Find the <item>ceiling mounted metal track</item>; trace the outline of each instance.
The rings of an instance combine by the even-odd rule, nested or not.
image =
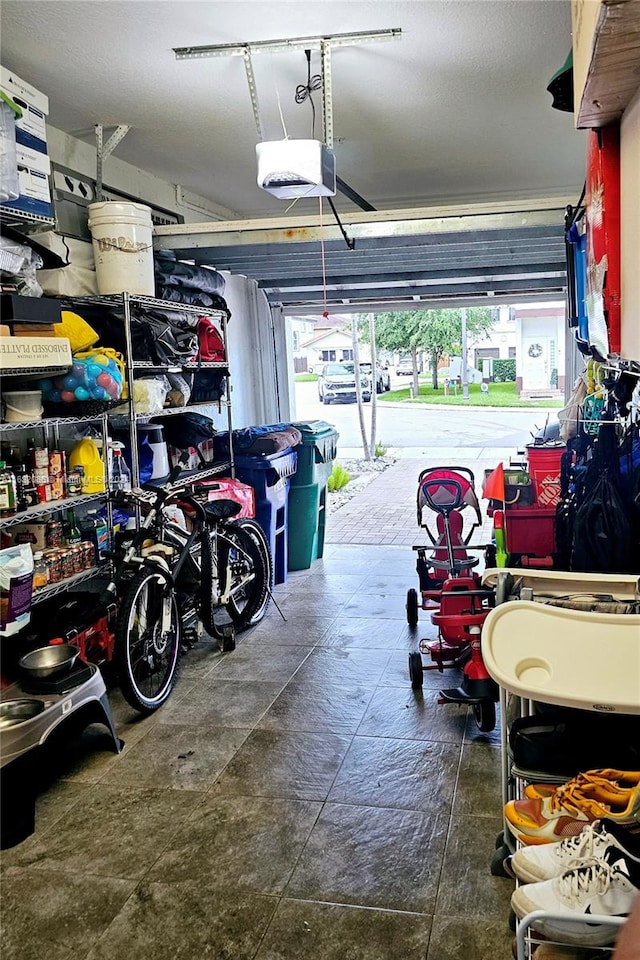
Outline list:
[[[248,48],[252,54],[263,52],[269,53],[287,50],[318,48],[327,43],[332,47],[349,46],[372,42],[400,39],[402,31],[399,27],[381,30],[319,36],[298,37],[283,39],[248,42],[192,46],[173,48],[177,60],[190,59],[201,59],[215,57],[243,56]]]

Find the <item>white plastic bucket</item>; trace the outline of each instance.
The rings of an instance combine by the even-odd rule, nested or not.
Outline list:
[[[2,396],[4,409],[4,419],[8,422],[18,422],[35,420],[40,418],[43,412],[41,391],[5,391]]]
[[[152,225],[150,208],[141,204],[116,201],[90,203],[88,224],[92,237],[98,292],[103,295],[127,292],[134,294],[151,296],[155,294],[152,242]]]

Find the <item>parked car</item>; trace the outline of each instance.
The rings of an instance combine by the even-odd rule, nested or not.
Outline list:
[[[413,363],[410,359],[408,360],[400,360],[396,369],[396,376],[402,376],[404,375],[409,376],[413,376]]]
[[[384,391],[390,391],[391,387],[391,381],[389,371],[377,362],[376,365],[376,393],[380,394]],[[372,377],[372,366],[371,362],[360,362],[360,370],[367,375],[370,380]]]
[[[318,394],[320,402],[327,404],[334,402],[355,402],[356,398],[355,369],[353,362],[330,362],[323,366],[318,377]],[[372,390],[370,377],[365,374],[361,373],[361,390],[363,399],[366,403],[371,400]]]

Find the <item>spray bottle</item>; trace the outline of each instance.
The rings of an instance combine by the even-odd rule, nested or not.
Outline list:
[[[121,491],[123,492],[132,490],[131,473],[122,455],[124,444],[118,441],[114,441],[110,444],[112,451],[111,472],[109,484],[111,492]]]

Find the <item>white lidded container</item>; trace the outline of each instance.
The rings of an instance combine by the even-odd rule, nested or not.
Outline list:
[[[150,423],[152,424],[138,424],[137,429],[141,439],[145,435],[153,454],[153,462],[151,479],[156,480],[167,476],[170,472],[170,466],[168,456],[168,452],[163,429],[160,424]]]
[[[32,391],[3,391],[2,400],[5,421],[10,422],[32,421],[41,418],[43,412],[42,401],[42,395],[40,390]]]
[[[103,295],[127,292],[138,295],[155,296],[152,241],[152,224],[150,207],[142,204],[122,201],[104,201],[90,204],[88,224],[92,237],[98,292]]]

